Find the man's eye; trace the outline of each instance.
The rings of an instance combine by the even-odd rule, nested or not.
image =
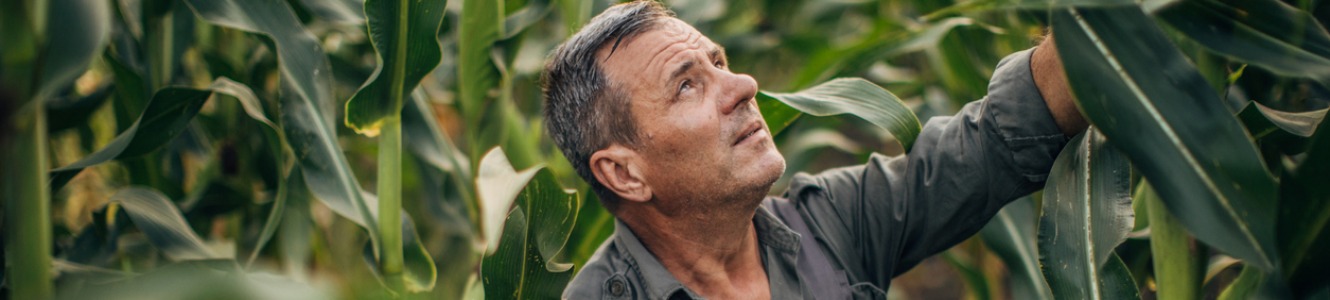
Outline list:
[[[724,68],[726,64],[725,65],[725,61],[720,60],[716,60],[718,61],[714,62],[714,65],[719,68]]]
[[[679,91],[682,92],[688,89],[689,89],[693,88],[693,84],[691,80],[686,80],[682,81],[679,87]]]

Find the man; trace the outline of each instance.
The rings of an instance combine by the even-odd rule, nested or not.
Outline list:
[[[998,65],[986,99],[969,104],[957,116],[934,118],[926,124],[909,156],[896,157],[872,156],[867,164],[826,171],[817,175],[797,174],[783,198],[768,198],[766,193],[786,167],[753,100],[759,88],[752,77],[728,70],[724,50],[655,2],[633,2],[610,7],[554,51],[544,72],[546,127],[555,142],[617,220],[616,230],[564,291],[568,299],[750,299],[813,299],[883,298],[891,280],[928,256],[946,249],[974,234],[1006,203],[1040,188],[1053,160],[1070,136],[1087,127],[1070,98],[1052,42],[1010,56]]]

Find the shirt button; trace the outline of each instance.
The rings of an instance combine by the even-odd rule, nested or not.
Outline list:
[[[623,296],[625,288],[622,280],[615,279],[611,282],[609,290],[611,294],[615,297],[619,297]]]

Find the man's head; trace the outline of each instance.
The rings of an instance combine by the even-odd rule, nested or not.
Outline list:
[[[655,2],[642,1],[617,5],[606,10],[554,51],[544,73],[546,126],[557,145],[612,212],[625,202],[656,205],[666,214],[711,209],[729,205],[754,206],[784,170],[784,165],[753,99],[758,86],[750,76],[729,72],[724,50]]]

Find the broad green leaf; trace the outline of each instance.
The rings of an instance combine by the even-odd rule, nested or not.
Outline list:
[[[405,100],[421,79],[438,65],[442,56],[438,36],[447,1],[375,0],[367,0],[364,7],[367,18],[370,37],[376,53],[376,68],[366,83],[346,103],[345,124],[359,133],[373,137],[378,135],[379,129],[385,119],[399,115]]]
[[[33,97],[40,101],[53,97],[58,90],[63,88],[85,72],[93,58],[101,53],[109,39],[111,24],[111,10],[107,1],[95,0],[48,0],[49,8],[44,43],[34,75],[39,75]]]
[[[1274,210],[1275,184],[1250,138],[1207,83],[1138,6],[1055,10],[1053,24],[1057,46],[1078,105],[1089,120],[1125,154],[1155,188],[1164,204],[1199,240],[1266,270],[1273,271],[1279,259],[1274,247]]]
[[[329,64],[316,37],[306,30],[286,3],[256,0],[220,0],[216,1],[186,0],[198,16],[207,22],[263,35],[269,38],[275,46],[281,73],[283,129],[290,144],[297,154],[299,165],[309,190],[335,212],[365,227],[373,241],[378,241],[378,231],[372,204],[363,197],[363,193],[344,157],[331,122],[324,113],[332,102]]]
[[[542,167],[538,166],[521,171],[517,171],[513,169],[502,149],[496,147],[488,152],[481,160],[475,181],[476,189],[481,212],[482,236],[486,242],[486,256],[491,255],[499,248],[500,234],[505,222],[505,215],[510,213],[511,208],[523,189]]]
[[[979,233],[985,243],[1004,263],[1012,276],[1010,287],[1013,299],[1053,299],[1052,293],[1040,270],[1039,261],[1039,254],[1036,243],[1037,239],[1036,224],[1037,218],[1034,203],[1030,197],[1024,197],[1006,205]]]
[[[120,205],[134,223],[137,228],[145,234],[150,242],[171,260],[177,261],[219,258],[216,254],[212,253],[199,236],[193,232],[174,203],[155,190],[137,187],[130,187],[119,191],[110,198],[109,202]]]
[[[1192,251],[1190,235],[1174,216],[1169,212],[1147,182],[1141,182],[1133,201],[1143,202],[1148,208],[1150,224],[1150,246],[1152,257],[1155,282],[1158,287],[1157,291],[1159,299],[1198,299],[1201,286],[1198,277],[1202,271],[1200,257]]]
[[[366,229],[374,246],[379,242],[376,199],[361,189],[339,145],[330,115],[332,76],[327,58],[318,40],[299,21],[286,3],[256,0],[218,0],[214,1],[186,0],[199,17],[213,24],[234,28],[266,36],[275,47],[281,74],[283,129],[288,142],[297,154],[297,160],[309,191],[335,212]],[[421,262],[429,255],[422,246],[410,242],[414,235],[414,225],[405,223],[404,227],[413,230],[404,234],[404,249],[407,290],[418,291],[433,288],[435,273],[433,262]],[[409,223],[409,217],[403,221]]]
[[[890,34],[869,34],[865,39],[854,45],[843,49],[831,49],[815,54],[801,71],[794,78],[790,85],[797,88],[806,86],[838,76],[855,76],[867,70],[874,62],[896,55],[924,50],[937,46],[943,38],[957,28],[977,25],[973,19],[964,17],[952,17],[935,22],[917,30],[895,31]]]
[[[1182,32],[1189,38],[1214,51],[1234,59],[1264,68],[1281,75],[1314,79],[1325,85],[1330,85],[1330,34],[1311,14],[1279,1],[1271,0],[1186,0],[1173,3],[1154,12],[1157,17]]]
[[[852,114],[891,132],[908,152],[921,129],[920,122],[911,110],[896,96],[869,81],[859,78],[842,78],[826,82],[804,90],[793,93],[774,93],[762,91],[757,96],[759,105],[773,135],[781,131],[800,114],[781,107],[778,103],[815,116],[827,116],[841,114]]]
[[[1125,157],[1109,145],[1102,134],[1092,128],[1075,137],[1056,159],[1045,187],[1042,212],[1039,222],[1038,239],[1044,276],[1056,298],[1079,299],[1098,299],[1102,296],[1111,295],[1101,283],[1106,279],[1101,277],[1116,246],[1124,241],[1133,226],[1134,211],[1131,207],[1129,165]]]
[[[525,184],[516,204],[508,215],[498,247],[482,260],[481,272],[485,286],[485,294],[490,297],[515,299],[558,298],[573,275],[572,264],[558,261],[572,232],[581,201],[579,193],[562,188],[549,170],[543,168],[536,171],[535,177]]]
[[[463,0],[463,12],[461,16],[458,40],[458,60],[457,81],[459,106],[466,124],[477,124],[484,112],[484,108],[488,106],[490,90],[497,87],[501,76],[491,60],[491,48],[503,33],[504,17],[503,1],[483,0]],[[475,129],[468,129],[475,133]]]
[[[167,88],[157,92],[134,124],[101,149],[71,164],[50,171],[50,190],[58,190],[83,169],[115,159],[140,156],[159,148],[184,130],[190,121],[209,97],[211,93],[206,91],[182,88]]]

